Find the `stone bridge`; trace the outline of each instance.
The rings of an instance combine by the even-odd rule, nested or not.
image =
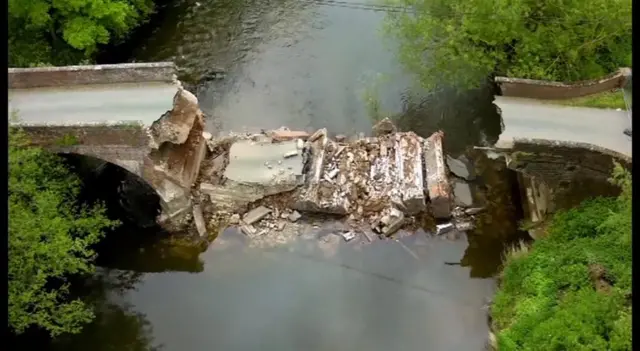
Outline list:
[[[206,141],[204,137],[204,120],[196,99],[190,92],[179,88],[174,98],[174,108],[162,114],[160,118],[149,126],[136,122],[68,124],[70,125],[19,124],[22,130],[26,132],[32,144],[60,154],[74,154],[92,157],[117,165],[142,178],[157,192],[161,200],[162,213],[160,221],[166,222],[173,218],[178,218],[185,211],[190,209],[190,190],[197,176],[206,151]]]
[[[451,187],[445,183],[444,153],[439,142],[442,135],[423,140],[415,135],[403,133],[379,139],[363,140],[350,144],[330,142],[326,134],[316,137],[303,133],[279,147],[268,161],[258,161],[260,146],[264,151],[273,141],[260,145],[241,143],[227,152],[246,159],[245,163],[237,161],[225,171],[222,181],[203,182],[198,176],[211,171],[200,166],[219,163],[215,155],[207,155],[207,144],[213,150],[210,134],[204,132],[205,122],[196,97],[182,87],[173,74],[173,63],[160,63],[101,67],[97,66],[42,69],[10,70],[10,108],[18,110],[20,125],[34,144],[58,153],[71,153],[93,157],[120,166],[146,181],[160,195],[162,211],[159,221],[173,226],[192,210],[193,198],[204,194],[219,204],[238,190],[253,201],[258,200],[256,188],[243,183],[247,174],[272,174],[278,167],[260,170],[261,163],[286,164],[296,185],[286,189],[297,188],[300,175],[307,180],[294,207],[302,211],[321,211],[343,214],[382,209],[393,203],[411,215],[429,207],[437,217],[445,218],[451,214]],[[591,184],[585,180],[602,182],[610,176],[614,159],[629,168],[631,163],[631,142],[622,132],[629,124],[625,112],[545,105],[532,100],[496,97],[496,104],[501,108],[505,129],[497,144],[489,150],[505,157],[510,168],[532,176],[531,196],[539,213],[551,212],[570,196],[564,195]],[[298,158],[283,160],[281,153],[291,146]],[[359,198],[363,188],[369,195],[382,191],[386,197]],[[344,171],[339,168],[370,164],[360,171]],[[325,154],[331,155],[334,165],[324,162]],[[315,147],[301,148],[302,138]],[[380,179],[366,179],[373,173],[380,173]],[[310,159],[304,152],[312,149],[316,151]],[[268,196],[271,190],[260,188]],[[298,174],[290,170],[300,168]],[[347,149],[339,158],[340,150]],[[89,71],[85,77],[81,70]]]
[[[93,66],[79,66],[9,70],[10,89],[9,94],[11,110],[17,112],[17,120],[11,123],[18,125],[26,132],[32,144],[62,154],[77,154],[91,157],[117,165],[142,178],[159,194],[162,211],[160,221],[168,224],[190,209],[190,190],[198,174],[206,149],[206,141],[203,135],[205,122],[196,97],[184,89],[175,78],[175,66],[171,63],[134,64]]]

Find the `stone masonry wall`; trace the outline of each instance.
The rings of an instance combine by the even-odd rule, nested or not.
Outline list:
[[[143,174],[142,169],[145,156],[150,152],[148,137],[143,126],[136,124],[106,124],[102,125],[32,126],[21,126],[30,139],[32,145],[42,147],[57,153],[70,153],[93,157],[118,165],[139,176]]]
[[[607,181],[611,176],[615,160],[630,171],[632,162],[631,157],[592,144],[535,139],[515,139],[507,161],[509,168],[516,170],[542,181],[548,186],[551,193],[550,202],[547,206],[551,212],[558,208],[565,208],[575,205],[588,197],[603,195],[613,195],[617,194],[617,188]]]
[[[149,139],[143,126],[139,124],[88,124],[86,125],[65,125],[61,126],[57,125],[21,125],[21,128],[25,131],[33,145],[43,147],[67,146],[78,145],[88,146],[93,145],[101,146],[110,145],[123,145],[133,147],[147,147]]]
[[[620,89],[625,85],[627,78],[631,76],[631,69],[627,68],[621,68],[620,70],[604,77],[592,80],[568,83],[517,78],[499,77],[495,77],[495,82],[499,85],[502,96],[530,98],[546,100],[575,98],[608,91],[615,89]]]
[[[157,62],[153,63],[138,63],[103,65],[94,65],[51,67],[25,68],[9,68],[8,73],[9,89],[23,89],[43,87],[55,87],[75,85],[153,82],[171,82],[175,79],[176,67],[172,62]]]

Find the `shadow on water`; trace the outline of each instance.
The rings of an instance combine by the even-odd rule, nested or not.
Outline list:
[[[482,146],[495,144],[503,130],[502,119],[498,107],[493,103],[497,88],[493,83],[487,83],[481,88],[461,92],[454,89],[445,87],[439,88],[435,92],[427,94],[407,92],[403,97],[403,111],[394,118],[399,128],[405,131],[415,131],[419,136],[427,137],[440,129],[445,133],[444,146],[446,153],[454,157],[464,153],[473,146]]]
[[[96,247],[98,265],[115,269],[127,270],[131,269],[144,272],[157,272],[170,270],[194,272],[202,271],[203,266],[197,255],[203,250],[195,245],[179,245],[169,239],[176,236],[163,231],[156,223],[156,217],[160,211],[158,195],[144,180],[120,167],[91,157],[70,154],[63,157],[68,166],[78,175],[82,182],[80,201],[88,203],[101,202],[106,205],[108,217],[121,221],[121,226],[107,232],[104,238]]]

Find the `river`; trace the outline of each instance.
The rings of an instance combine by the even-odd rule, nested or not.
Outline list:
[[[477,201],[488,208],[477,219],[477,231],[440,237],[421,231],[397,241],[387,240],[365,245],[327,240],[321,227],[281,247],[264,250],[248,248],[242,235],[230,229],[223,232],[204,252],[188,248],[167,246],[157,240],[157,233],[146,234],[132,226],[123,227],[101,248],[100,277],[92,289],[98,307],[96,320],[79,335],[62,337],[54,343],[54,349],[65,350],[278,350],[386,350],[482,351],[488,335],[486,303],[494,291],[493,275],[497,272],[504,247],[525,236],[517,230],[518,210],[514,178],[502,166],[474,153],[479,176],[475,184]],[[285,0],[178,0],[163,9],[162,15],[130,40],[112,60],[126,55],[130,61],[175,61],[181,69],[181,79],[193,84],[211,131],[256,130],[283,126],[311,130],[327,126],[330,133],[351,134],[370,131],[372,120],[363,97],[373,85],[385,114],[399,116],[400,126],[425,136],[441,128],[447,135],[445,147],[453,156],[469,151],[470,146],[496,141],[502,128],[489,88],[458,95],[444,89],[433,94],[415,93],[409,76],[395,59],[393,43],[384,41],[380,32],[385,13],[365,8],[355,1]],[[219,66],[228,71],[224,80],[210,78]]]

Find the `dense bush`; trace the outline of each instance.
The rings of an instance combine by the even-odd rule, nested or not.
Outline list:
[[[67,170],[59,158],[38,148],[30,147],[23,133],[18,129],[12,129],[9,134],[9,250],[8,254],[9,316],[9,326],[17,335],[32,326],[43,328],[53,336],[66,332],[75,333],[93,318],[93,311],[80,300],[70,299],[68,279],[71,275],[91,273],[94,268],[92,261],[95,255],[90,247],[101,239],[104,230],[117,224],[105,218],[104,208],[100,206],[91,207],[78,205],[76,199],[79,189],[79,179]]]
[[[508,255],[505,264],[501,284],[491,309],[500,351],[519,350],[631,350],[631,175],[616,165],[613,181],[622,187],[622,193],[617,199],[603,198],[588,201],[576,208],[556,214],[553,218],[546,236],[535,242],[526,255]]]
[[[562,81],[570,81],[596,78],[631,65],[631,0],[390,0],[386,2],[404,5],[414,9],[411,13],[399,14],[390,14],[388,30],[399,41],[401,61],[411,70],[417,73],[423,85],[428,88],[438,84],[449,84],[466,87],[477,86],[491,73],[516,77]]]

